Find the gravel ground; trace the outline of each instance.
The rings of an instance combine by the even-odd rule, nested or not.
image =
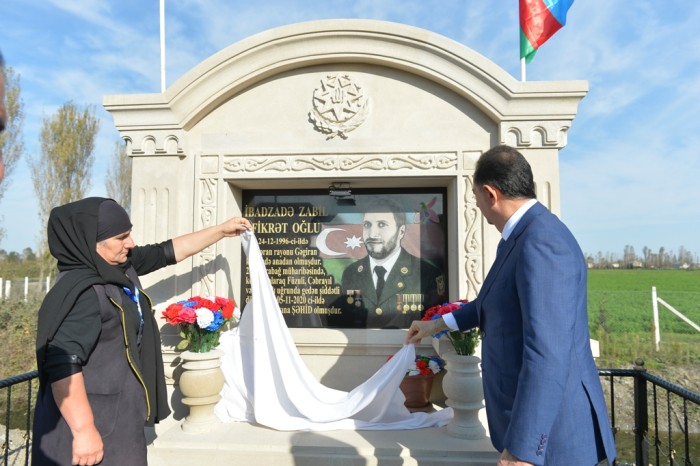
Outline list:
[[[18,466],[25,465],[25,431],[21,430],[14,430],[10,430],[10,440],[7,459],[8,459],[7,464],[10,466]],[[0,454],[4,459],[5,437],[5,427],[0,425],[0,438],[2,441],[3,448]]]

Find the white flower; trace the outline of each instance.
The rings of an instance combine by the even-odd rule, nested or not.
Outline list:
[[[429,369],[435,374],[439,373],[441,370],[440,366],[436,361],[431,359],[428,364]]]
[[[231,321],[235,324],[236,324],[240,321],[241,315],[241,311],[239,307],[237,306],[236,305],[233,312]]]
[[[197,324],[199,328],[203,329],[209,326],[213,322],[214,318],[213,313],[209,309],[203,308],[195,309]]]
[[[420,370],[417,367],[414,361],[410,367],[409,367],[407,371],[407,375],[410,376],[418,375],[420,374]]]

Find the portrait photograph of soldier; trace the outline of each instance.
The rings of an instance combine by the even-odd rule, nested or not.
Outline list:
[[[342,292],[339,301],[342,313],[338,320],[343,327],[358,328],[407,328],[412,320],[419,319],[428,307],[442,302],[446,296],[446,274],[434,264],[409,252],[402,244],[406,239],[408,217],[428,218],[426,214],[409,212],[397,202],[387,198],[378,198],[367,205],[367,209],[362,216],[362,241],[366,253],[365,257],[350,264],[343,271],[341,281]]]
[[[447,232],[444,213],[444,189],[418,188],[410,192],[387,189],[357,189],[340,199],[320,190],[293,191],[277,190],[244,192],[243,213],[252,223],[270,279],[287,326],[291,328],[407,328],[413,320],[420,318],[428,307],[444,302],[447,297],[446,254]],[[245,303],[249,297],[249,283],[242,263],[242,296]]]

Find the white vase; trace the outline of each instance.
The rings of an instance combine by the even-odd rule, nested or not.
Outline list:
[[[214,412],[214,407],[221,398],[220,393],[224,384],[224,377],[221,368],[221,362],[220,358],[223,353],[218,350],[212,350],[208,352],[200,353],[185,351],[180,354],[183,369],[179,379],[179,387],[183,396],[182,403],[189,407],[189,413],[181,425],[183,431],[194,433],[202,433],[211,431],[221,422]]]
[[[453,408],[454,414],[452,421],[447,425],[447,431],[450,436],[467,439],[481,439],[485,437],[485,429],[479,418],[479,411],[484,407],[483,400],[483,390],[480,365],[481,359],[476,356],[467,356],[454,353],[447,353],[442,356],[446,363],[446,372],[442,384],[444,392],[447,398],[446,404]]]

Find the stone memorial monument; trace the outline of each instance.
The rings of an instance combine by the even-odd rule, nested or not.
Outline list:
[[[325,385],[348,390],[370,375],[403,344],[405,321],[442,299],[474,298],[495,255],[499,233],[480,216],[471,191],[474,163],[482,152],[501,142],[517,147],[532,164],[539,200],[557,214],[560,210],[558,157],[588,83],[581,81],[520,82],[480,54],[452,40],[415,27],[373,20],[326,20],[291,25],[260,33],[227,47],[194,67],[161,94],[106,95],[103,106],[110,112],[133,161],[131,218],[137,243],[148,244],[211,225],[236,214],[252,220],[283,312],[306,364]],[[244,258],[238,240],[226,240],[173,267],[149,275],[142,280],[159,307],[193,295],[233,297],[242,306],[248,298]],[[412,262],[393,267],[381,285],[359,281],[367,266],[360,261],[385,246],[389,253],[399,246]],[[175,358],[178,336],[163,328],[166,365]],[[381,198],[399,203],[400,215],[381,217],[378,203]],[[373,239],[370,229],[385,222],[394,228],[386,240]]]

